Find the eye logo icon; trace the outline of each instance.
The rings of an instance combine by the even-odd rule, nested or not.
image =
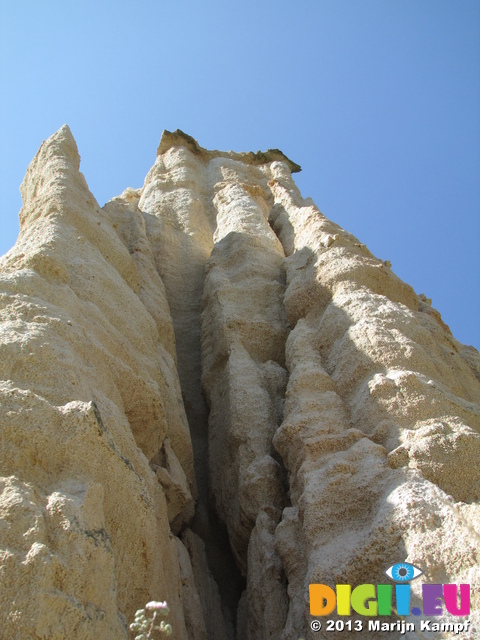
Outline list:
[[[422,575],[423,571],[417,567],[408,563],[404,562],[405,563],[397,563],[393,565],[387,569],[386,574],[388,577],[397,582],[403,583],[408,582]]]

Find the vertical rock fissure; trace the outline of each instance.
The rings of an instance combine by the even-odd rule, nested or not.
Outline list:
[[[194,518],[190,525],[191,531],[182,531],[181,538],[190,553],[193,565],[197,564],[196,584],[202,603],[208,639],[223,640],[234,638],[237,604],[243,581],[232,555],[225,525],[218,518],[210,499],[209,488],[208,422],[209,410],[202,391],[202,361],[200,331],[200,317],[204,284],[205,266],[213,247],[213,236],[216,225],[216,211],[212,204],[207,163],[183,146],[173,146],[157,157],[157,161],[147,177],[139,205],[146,216],[147,229],[158,272],[164,282],[174,327],[179,379],[193,446],[195,473],[198,490],[198,499]],[[217,599],[211,583],[203,573],[210,571],[218,587],[222,611],[215,611]],[[201,558],[202,554],[206,555],[208,570]],[[214,620],[223,614],[224,621]],[[204,546],[194,536],[200,536]]]

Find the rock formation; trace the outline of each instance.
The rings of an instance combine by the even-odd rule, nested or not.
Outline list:
[[[419,601],[422,582],[471,584],[472,624],[464,639],[480,634],[480,506],[480,358],[475,349],[459,344],[424,295],[418,295],[354,237],[324,217],[310,199],[303,200],[290,174],[301,169],[277,150],[253,154],[207,151],[182,132],[163,133],[155,163],[140,190],[129,189],[100,208],[79,171],[79,154],[66,125],[41,146],[22,183],[21,233],[15,247],[0,260],[0,427],[1,510],[0,533],[0,637],[5,640],[127,640],[135,611],[152,599],[168,601],[175,639],[182,640],[295,640],[299,638],[401,637],[399,633],[311,632],[308,584],[384,584],[387,567],[405,560],[425,571],[412,585],[414,603]],[[405,638],[451,637],[413,632]]]

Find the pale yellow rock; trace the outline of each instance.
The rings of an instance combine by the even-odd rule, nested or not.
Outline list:
[[[478,554],[479,524],[477,467],[479,435],[480,386],[462,345],[455,341],[438,316],[423,308],[415,294],[343,230],[336,228],[334,242],[321,242],[322,234],[335,227],[310,204],[302,200],[284,164],[273,163],[271,185],[277,207],[271,219],[287,253],[287,289],[285,299],[287,315],[296,325],[287,342],[287,366],[290,372],[284,422],[273,439],[290,472],[292,504],[298,505],[299,524],[305,537],[303,555],[309,582],[346,583],[381,582],[388,560],[412,562],[426,572],[413,586],[417,597],[422,582],[470,582],[472,589],[472,629],[464,637],[477,637],[479,627],[478,594],[480,571]],[[303,621],[295,611],[290,612],[282,639],[308,633],[308,609],[305,602]],[[286,558],[282,524],[277,528],[279,553]],[[291,568],[292,579],[297,579],[298,570]],[[329,637],[323,631],[310,637]]]
[[[0,367],[2,382],[0,455],[5,499],[0,503],[9,536],[1,535],[2,558],[1,628],[5,638],[127,638],[127,621],[132,621],[135,611],[151,599],[167,599],[172,608],[172,622],[179,637],[186,638],[175,544],[169,532],[167,508],[162,488],[147,462],[161,449],[166,434],[180,446],[178,458],[191,463],[186,472],[193,482],[192,453],[170,346],[172,331],[161,337],[154,318],[139,299],[143,276],[109,220],[96,203],[79,171],[76,144],[66,126],[43,145],[28,170],[22,189],[21,235],[15,248],[2,259],[0,280],[1,320]],[[171,413],[179,417],[168,423]]]
[[[155,456],[154,461],[151,462],[151,466],[162,486],[166,497],[169,521],[172,529],[176,534],[180,531],[182,524],[187,523],[191,520],[194,514],[194,504],[185,473],[170,444],[168,437],[165,437],[161,451]]]
[[[406,560],[425,571],[412,585],[412,606],[419,606],[422,583],[470,583],[472,591],[471,629],[461,637],[471,640],[480,637],[480,470],[480,356],[475,349],[457,343],[429,300],[396,277],[388,260],[379,260],[356,238],[324,217],[310,199],[303,200],[290,174],[301,169],[277,150],[253,153],[209,151],[181,131],[163,133],[155,162],[141,189],[129,188],[100,209],[79,170],[79,155],[68,127],[63,127],[38,150],[22,185],[21,235],[15,247],[0,260],[0,638],[7,640],[127,640],[135,611],[151,599],[168,601],[174,638],[181,640],[286,640],[335,637],[324,628],[316,635],[310,630],[309,583],[342,584],[385,583],[388,566]],[[377,633],[375,638],[396,638],[395,633]],[[361,636],[345,629],[343,640]],[[417,631],[406,636],[411,640],[425,637]]]
[[[207,632],[204,615],[204,612],[195,581],[195,576],[192,567],[192,561],[186,548],[178,538],[175,538],[178,554],[180,566],[180,572],[182,584],[183,606],[186,626],[189,640],[208,640]],[[211,612],[206,611],[206,615],[211,616]]]

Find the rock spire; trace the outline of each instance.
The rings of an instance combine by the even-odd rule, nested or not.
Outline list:
[[[0,259],[0,514],[0,636],[10,640],[40,639],[127,640],[135,612],[151,600],[169,602],[169,621],[178,640],[290,640],[334,637],[324,629],[316,634],[310,629],[309,584],[385,584],[387,567],[402,560],[422,568],[423,576],[412,583],[412,606],[419,607],[422,583],[471,584],[471,627],[462,638],[476,638],[480,632],[480,465],[480,355],[454,339],[436,310],[352,235],[324,217],[311,200],[302,198],[290,174],[301,169],[278,150],[253,153],[207,151],[182,131],[163,133],[155,162],[140,190],[129,189],[100,208],[79,169],[80,159],[72,134],[66,125],[41,145],[22,182],[21,232],[15,247]],[[359,638],[355,631],[344,630],[341,638]],[[374,637],[398,637],[387,631]]]

